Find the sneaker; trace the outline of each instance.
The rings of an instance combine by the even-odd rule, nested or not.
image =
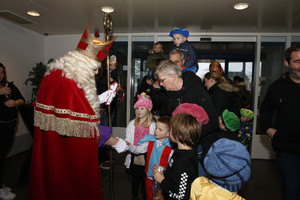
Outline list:
[[[9,192],[13,191],[11,190],[13,189],[3,184],[2,187],[4,189]]]
[[[1,188],[0,191],[0,199],[5,200],[12,200],[16,198],[16,194],[13,193],[6,190],[7,189]]]
[[[101,163],[99,167],[102,169],[110,169],[110,162],[109,161],[105,161]]]

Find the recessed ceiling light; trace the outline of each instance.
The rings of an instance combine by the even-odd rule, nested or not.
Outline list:
[[[105,6],[100,9],[105,13],[110,13],[114,12],[114,8],[109,6]]]
[[[243,10],[249,7],[249,4],[247,3],[236,3],[238,4],[234,4],[233,7],[234,9],[239,10]]]
[[[27,11],[27,14],[31,16],[39,16],[41,15],[37,12],[32,10],[33,11]]]

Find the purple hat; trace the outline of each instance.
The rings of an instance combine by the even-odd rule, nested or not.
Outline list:
[[[188,38],[189,36],[189,31],[187,29],[183,28],[175,28],[172,30],[171,31],[169,35],[171,37],[173,37],[174,34],[179,34],[183,35],[183,36]]]
[[[182,103],[184,104],[181,104],[173,111],[172,116],[173,116],[179,113],[186,113],[192,115],[197,120],[199,124],[204,125],[208,123],[209,122],[209,118],[207,114],[204,109],[200,106],[196,104],[186,103]]]

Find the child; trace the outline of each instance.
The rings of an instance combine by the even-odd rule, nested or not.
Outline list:
[[[199,65],[198,67],[197,55],[196,51],[193,45],[189,43],[187,39],[189,36],[189,32],[187,29],[181,28],[175,28],[170,32],[169,36],[173,38],[174,42],[174,45],[172,49],[177,49],[181,50],[184,54],[185,62],[183,67],[182,65],[183,72],[187,71],[191,71],[195,73],[198,71]]]
[[[153,48],[150,53],[150,54],[147,59],[146,63],[146,67],[150,70],[154,71],[156,65],[157,65],[156,61],[159,60],[164,60],[168,59],[168,56],[164,54],[163,55],[163,51],[162,44],[159,42],[157,42],[153,44]]]
[[[187,113],[192,115],[193,116],[197,116],[196,118],[201,125],[204,125],[208,123],[209,121],[209,119],[207,113],[204,111],[205,110],[196,104],[187,103],[183,103],[178,106],[177,107],[172,114],[173,116],[179,113]],[[202,164],[200,163],[198,163],[198,176],[205,176],[206,174]],[[197,148],[198,154],[198,160],[200,161],[202,153],[203,152],[202,145],[198,144]],[[200,110],[201,112],[198,111]]]
[[[138,95],[138,101],[134,105],[136,118],[134,120],[130,121],[126,129],[126,137],[125,141],[130,144],[137,145],[140,140],[147,134],[154,134],[155,124],[151,111],[152,107],[152,102],[145,93],[140,94],[142,95]],[[145,155],[143,154],[128,154],[126,158],[125,163],[126,168],[130,168],[132,175],[132,199],[138,199],[139,189],[141,185],[141,191],[145,200],[146,196],[145,187]]]
[[[153,76],[155,69],[155,67],[160,63],[157,63],[161,60],[167,60],[168,58],[169,57],[165,54],[163,54],[163,50],[162,45],[160,42],[157,42],[153,44],[153,48],[150,53],[146,61],[146,66],[149,70],[147,76],[147,80],[155,79],[153,77]]]
[[[201,159],[201,163],[203,163],[205,157],[208,151],[213,143],[221,138],[225,138],[236,141],[239,141],[238,135],[234,133],[239,129],[240,125],[240,121],[238,117],[232,112],[231,112],[226,109],[225,109],[219,117],[219,129],[213,132],[208,136],[204,138],[202,138],[202,142],[201,142],[203,150]]]
[[[191,200],[209,200],[213,199],[234,200],[242,200],[245,199],[236,194],[249,179],[251,170],[250,165],[251,161],[249,153],[246,149],[240,142],[227,139],[228,138],[223,138],[218,140],[212,145],[204,159],[204,165],[209,175],[209,178],[205,177],[199,177],[192,183],[191,190]]]
[[[194,110],[193,115],[194,113],[195,117],[190,114],[184,113],[179,113],[173,116],[171,120],[171,128],[170,137],[171,141],[177,144],[177,148],[171,158],[168,164],[165,175],[161,172],[160,172],[155,168],[153,168],[153,176],[156,181],[160,183],[163,194],[165,200],[170,199],[190,199],[190,194],[191,184],[196,177],[198,177],[198,159],[197,150],[196,146],[200,137],[201,133],[201,124],[197,121],[208,121],[208,116],[202,114],[204,113],[206,114],[203,108],[196,105],[199,110]],[[206,118],[203,120],[203,116]]]
[[[238,117],[237,117],[235,113],[228,111],[228,109],[225,109],[222,114],[222,116],[219,116],[219,127],[221,130],[229,132],[234,133],[239,129],[240,125],[240,121]]]
[[[251,110],[243,108],[240,111],[241,116],[240,121],[241,119],[241,125],[238,134],[239,139],[242,144],[247,147],[249,146],[251,140],[253,128],[253,122],[252,120],[254,116],[254,114]]]
[[[169,141],[170,127],[169,125],[170,121],[170,117],[165,116],[157,118],[156,125],[154,135],[148,134],[142,139],[138,143],[139,146],[131,145],[129,143],[129,151],[135,154],[139,154],[147,152],[146,166],[145,171],[147,176],[146,181],[146,190],[147,200],[153,200],[153,182],[152,169],[155,164],[157,164],[162,167],[166,168],[169,160],[170,156],[173,152],[171,146],[170,139]]]

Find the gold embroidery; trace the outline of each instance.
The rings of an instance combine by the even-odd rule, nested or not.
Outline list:
[[[96,132],[97,137],[101,135],[97,126],[97,122],[88,122],[84,121],[74,120],[67,118],[60,118],[56,116],[53,114],[46,114],[39,111],[35,110],[34,121],[34,125],[42,130],[47,131],[54,131],[58,133],[59,135],[73,137],[90,138],[94,138],[95,130]]]
[[[96,115],[89,115],[85,113],[82,113],[74,112],[68,109],[64,109],[56,108],[53,106],[51,106],[39,103],[36,103],[36,107],[46,110],[53,111],[54,113],[61,114],[66,114],[76,117],[91,119],[93,120],[98,118],[97,117]]]

